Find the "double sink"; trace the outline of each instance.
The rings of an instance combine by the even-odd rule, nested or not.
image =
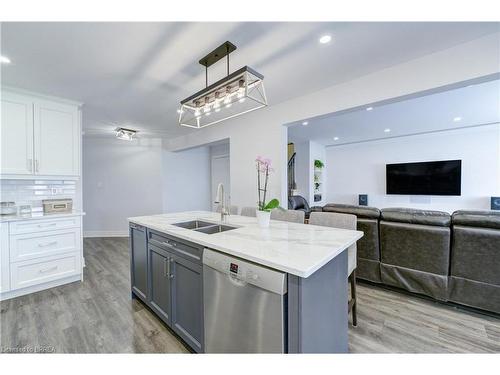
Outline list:
[[[194,220],[190,221],[182,222],[172,224],[172,225],[187,229],[188,229],[207,234],[212,234],[219,233],[235,229],[237,229],[237,227],[221,224],[199,220]]]

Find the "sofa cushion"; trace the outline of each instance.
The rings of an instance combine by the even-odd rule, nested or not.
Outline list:
[[[450,226],[451,218],[450,214],[445,212],[415,209],[405,208],[386,208],[381,210],[381,219],[387,221],[414,224],[430,225],[447,227]]]
[[[475,227],[489,228],[496,229],[500,229],[500,212],[490,211],[472,211],[460,210],[453,213],[452,218],[452,223],[455,225],[459,225]]]
[[[369,218],[378,219],[380,216],[380,211],[378,208],[365,206],[361,206],[342,204],[328,204],[323,207],[323,212],[332,212],[352,214],[356,215],[359,218]]]
[[[450,243],[450,229],[446,227],[432,226],[393,222],[388,222],[380,221],[380,244],[381,262],[387,264],[425,272],[447,276],[449,271]]]
[[[458,277],[496,285],[500,287],[500,231],[496,229],[471,227],[457,225],[453,227],[453,241],[451,257],[451,275]]]

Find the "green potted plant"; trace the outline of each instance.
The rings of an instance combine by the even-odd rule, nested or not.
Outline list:
[[[314,162],[314,167],[317,169],[322,169],[324,168],[324,164],[321,160],[317,159],[315,159]]]

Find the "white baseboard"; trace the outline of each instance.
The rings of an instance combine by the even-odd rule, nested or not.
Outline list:
[[[84,231],[83,233],[83,237],[85,238],[106,237],[128,237],[130,232],[126,231]]]
[[[3,301],[9,299],[36,292],[62,285],[74,282],[83,280],[83,274],[79,274],[71,276],[61,279],[28,287],[0,293],[0,301]]]

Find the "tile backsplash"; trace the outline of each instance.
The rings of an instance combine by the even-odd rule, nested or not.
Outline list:
[[[42,203],[42,199],[70,198],[76,201],[76,192],[77,188],[76,181],[66,180],[26,180],[2,179],[0,182],[0,201],[13,201],[17,206],[30,204],[34,212],[43,210]]]

